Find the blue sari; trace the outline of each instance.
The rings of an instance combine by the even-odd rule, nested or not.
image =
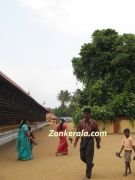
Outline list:
[[[20,129],[19,128],[17,143],[18,159],[21,160],[28,160],[32,159],[32,153],[30,144],[30,140],[28,136],[27,137],[26,132],[29,132],[28,126],[25,124],[23,125],[22,125]]]

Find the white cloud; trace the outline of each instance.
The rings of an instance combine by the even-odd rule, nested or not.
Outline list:
[[[134,12],[134,4],[135,6],[134,0],[16,0],[22,3],[21,4],[29,8],[34,12],[41,22],[43,24],[47,27],[58,30],[58,31],[72,33],[72,34],[91,33],[96,29],[99,28],[106,28],[110,27],[118,29],[120,31],[125,29],[126,31],[133,30],[132,19],[135,13]]]
[[[134,0],[12,0],[17,2],[21,8],[20,15],[22,22],[19,20],[22,29],[18,29],[18,20],[13,15],[14,22],[10,21],[13,26],[13,31],[10,30],[11,26],[8,25],[6,18],[2,27],[5,27],[7,34],[1,33],[1,51],[0,55],[1,63],[1,70],[23,88],[27,91],[29,90],[34,98],[41,103],[45,100],[47,106],[55,107],[58,103],[56,99],[57,94],[61,89],[65,90],[66,89],[72,92],[77,88],[75,77],[72,72],[73,70],[71,62],[72,57],[77,55],[82,44],[90,40],[90,36],[95,29],[113,28],[120,33],[135,33],[135,29],[134,20],[135,12],[134,10],[135,4]],[[7,5],[5,2],[5,12],[1,17],[5,18],[5,14],[9,17],[12,13],[7,9]],[[17,13],[20,9],[17,4],[14,8]],[[25,25],[26,16],[23,18],[22,14],[25,15],[28,15],[28,21]],[[39,26],[40,23],[45,27]],[[36,31],[30,31],[34,29]]]

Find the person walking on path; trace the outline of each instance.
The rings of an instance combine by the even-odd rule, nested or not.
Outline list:
[[[18,160],[31,160],[32,158],[32,154],[30,142],[30,138],[33,141],[35,140],[31,137],[30,136],[30,134],[28,126],[28,120],[22,120],[21,125],[20,123],[19,129],[17,141],[17,146],[18,156]]]
[[[130,131],[127,127],[125,130],[124,128],[124,134],[125,136],[122,141],[122,145],[120,151],[121,152],[116,152],[116,156],[121,157],[121,154],[124,148],[125,153],[124,151],[125,165],[125,171],[124,176],[128,176],[127,175],[132,173],[131,170],[131,165],[130,167],[131,159],[132,150],[134,150],[135,153],[135,144],[133,143],[133,139],[130,135]],[[133,159],[134,161],[135,159],[135,155]]]
[[[80,157],[82,161],[86,164],[86,176],[89,180],[91,178],[92,170],[92,169],[94,165],[93,161],[94,153],[94,137],[89,135],[93,132],[99,132],[98,126],[96,121],[92,119],[91,118],[91,113],[90,108],[85,108],[83,111],[84,119],[80,120],[78,125],[77,128],[77,132],[83,132],[81,131],[88,132],[89,136],[86,137],[84,136],[81,137],[80,150]],[[101,148],[100,147],[100,144],[101,140],[99,136],[95,136],[97,149]],[[79,138],[80,137],[76,136],[74,144],[75,149],[76,148]]]
[[[62,133],[67,130],[67,124],[63,122],[65,121],[62,119],[61,118],[61,122],[56,129],[56,131],[60,134],[59,137],[59,144],[57,148],[56,155],[56,156],[60,154],[61,155],[67,155],[68,153],[68,146],[67,137],[63,134]]]

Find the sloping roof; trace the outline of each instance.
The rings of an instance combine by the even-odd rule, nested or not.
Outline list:
[[[9,84],[18,91],[22,93],[23,93],[23,95],[27,96],[27,97],[42,108],[45,109],[46,112],[48,112],[48,109],[47,109],[40,104],[33,98],[22,88],[16,83],[8,77],[1,71],[0,72],[0,78],[1,78]]]

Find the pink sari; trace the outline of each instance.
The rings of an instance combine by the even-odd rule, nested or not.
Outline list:
[[[59,144],[57,148],[57,153],[62,153],[60,154],[67,155],[68,153],[68,148],[67,137],[63,135],[60,135],[59,138],[60,142],[59,140]],[[57,132],[64,132],[67,128],[67,125],[65,124],[63,124],[63,129],[64,130],[60,131],[59,126],[57,128]]]

